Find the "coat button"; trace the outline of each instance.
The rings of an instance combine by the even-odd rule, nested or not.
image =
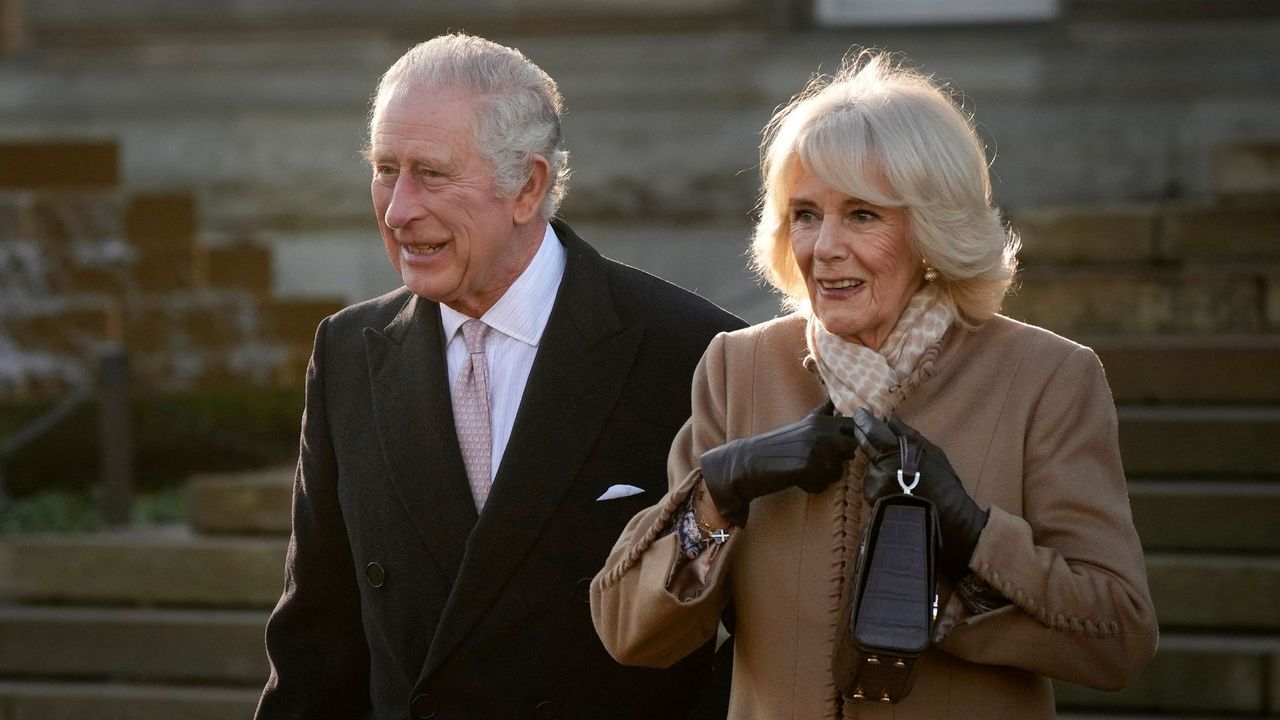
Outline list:
[[[385,581],[386,573],[383,567],[378,562],[372,562],[367,565],[365,570],[366,578],[370,585],[376,588],[382,587]]]
[[[592,578],[581,578],[576,584],[574,590],[574,596],[580,601],[590,603],[590,587]]]
[[[422,694],[413,698],[411,705],[411,710],[415,719],[420,720],[428,720],[437,714],[438,704],[432,695],[428,694]]]
[[[560,716],[560,711],[557,703],[550,701],[542,701],[535,708],[535,716],[537,720],[557,720]]]

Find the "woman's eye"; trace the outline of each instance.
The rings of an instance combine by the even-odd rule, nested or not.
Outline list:
[[[861,222],[867,222],[880,219],[880,216],[876,213],[867,209],[857,209],[852,214],[855,219]]]
[[[791,214],[791,222],[794,224],[803,224],[815,221],[817,219],[817,215],[809,209],[794,209]]]

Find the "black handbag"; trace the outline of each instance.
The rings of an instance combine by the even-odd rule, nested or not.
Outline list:
[[[857,560],[847,581],[842,599],[833,664],[834,682],[846,699],[855,701],[868,700],[896,704],[910,692],[919,658],[929,647],[937,611],[935,563],[941,550],[936,508],[929,500],[910,494],[919,482],[918,463],[922,449],[918,444],[899,438],[901,466],[897,479],[904,492],[884,497],[876,502],[862,537]]]

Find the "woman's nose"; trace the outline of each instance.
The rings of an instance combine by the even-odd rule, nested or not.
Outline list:
[[[820,260],[827,262],[843,259],[848,253],[843,231],[838,220],[829,213],[824,217],[819,230],[814,252],[816,257]]]

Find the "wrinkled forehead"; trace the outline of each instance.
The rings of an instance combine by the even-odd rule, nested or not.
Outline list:
[[[370,113],[370,134],[376,132],[380,124],[388,114],[394,114],[397,121],[411,119],[416,115],[424,115],[439,107],[448,107],[453,114],[465,116],[467,126],[473,126],[471,120],[479,109],[483,98],[476,93],[443,85],[423,82],[406,78],[380,88]]]

